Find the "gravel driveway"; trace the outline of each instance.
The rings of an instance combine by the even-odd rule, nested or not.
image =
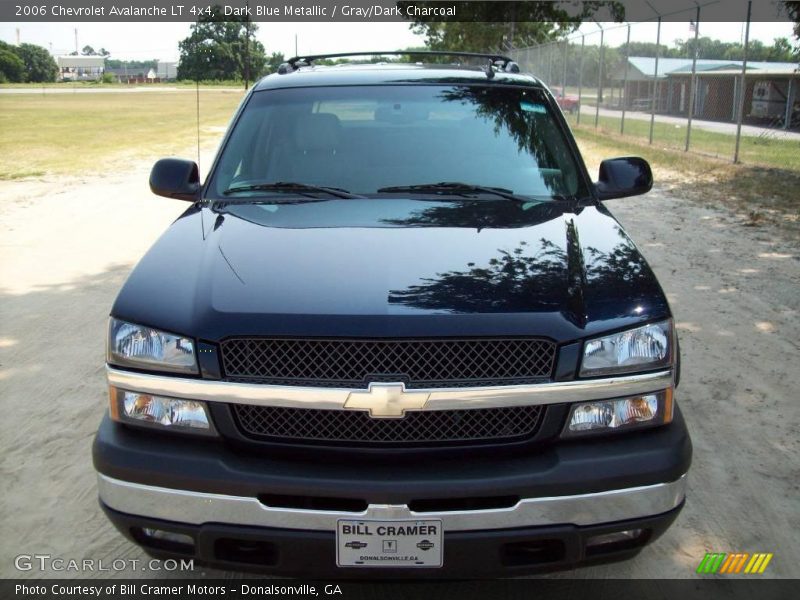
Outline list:
[[[644,197],[608,203],[652,264],[674,308],[683,354],[682,384],[677,394],[696,446],[686,508],[666,535],[630,562],[579,570],[554,577],[690,577],[706,551],[774,552],[774,557],[764,577],[800,577],[800,502],[798,366],[800,331],[800,249],[766,227],[744,228],[732,216],[656,191]],[[20,554],[46,554],[67,559],[144,559],[144,555],[115,532],[98,509],[90,451],[93,434],[107,404],[103,373],[106,318],[117,291],[139,256],[187,205],[152,196],[147,189],[147,166],[140,166],[119,178],[0,182],[0,404],[3,416],[0,426],[2,496],[0,502],[0,577],[41,577],[42,572],[16,572],[13,558]],[[161,576],[155,572],[122,571],[120,577]],[[45,572],[51,576],[93,576],[87,574]],[[198,567],[196,574],[221,575]]]

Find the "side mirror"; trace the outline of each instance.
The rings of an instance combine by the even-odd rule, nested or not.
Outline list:
[[[152,168],[149,180],[150,189],[154,194],[170,198],[184,200],[193,202],[199,199],[200,185],[198,166],[195,162],[176,158],[165,158],[157,161]]]
[[[595,186],[600,200],[607,200],[632,196],[647,193],[652,188],[653,180],[651,168],[646,160],[638,157],[622,157],[602,161],[599,170],[599,179]]]

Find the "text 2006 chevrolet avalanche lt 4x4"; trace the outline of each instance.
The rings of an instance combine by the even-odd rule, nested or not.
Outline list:
[[[653,182],[648,164],[638,157],[606,160],[592,184],[563,116],[547,87],[504,57],[485,56],[486,66],[403,63],[313,66],[314,57],[293,60],[255,85],[242,102],[204,184],[194,163],[169,158],[155,163],[149,183],[156,194],[193,202],[136,266],[112,307],[107,352],[110,407],[93,443],[101,504],[119,531],[157,556],[189,557],[218,566],[304,576],[479,577],[513,575],[630,557],[666,530],[683,506],[691,440],[674,398],[679,371],[677,339],[668,302],[646,261],[601,201],[648,192]]]

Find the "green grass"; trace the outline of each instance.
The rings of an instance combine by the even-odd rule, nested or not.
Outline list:
[[[244,89],[244,80],[201,80],[199,84],[201,88],[206,87],[214,88],[215,87],[221,87],[240,88]],[[169,82],[167,85],[173,85],[181,87],[195,87],[197,83],[191,80],[182,80],[178,81]],[[255,80],[250,80],[247,85],[250,86],[254,84]]]
[[[596,178],[600,160],[617,156],[640,156],[649,161],[653,169],[655,182],[663,189],[705,205],[726,208],[741,216],[746,225],[755,225],[768,221],[781,227],[791,236],[800,237],[800,196],[796,193],[800,186],[800,170],[745,164],[733,164],[730,158],[723,160],[657,144],[649,145],[646,137],[623,136],[605,129],[582,124],[578,126],[573,125],[573,131],[591,175]]]
[[[166,92],[100,94],[0,95],[0,179],[11,179],[44,174],[95,175],[126,167],[132,161],[193,152],[197,131],[195,94],[189,89],[184,91]],[[218,138],[239,102],[243,92],[202,90],[200,98],[201,142]]]
[[[0,84],[0,89],[30,89],[34,91],[41,90],[43,87],[51,89],[88,89],[110,87],[134,87],[134,86],[117,82],[111,83],[106,83],[96,80],[89,80],[85,81],[66,81],[38,83],[8,83],[8,82]],[[155,85],[163,85],[161,84],[152,84]],[[149,84],[141,84],[144,86]]]
[[[800,141],[742,135],[741,139],[739,159],[742,163],[767,167],[792,170],[800,172]],[[691,134],[690,151],[729,160],[733,159],[735,144],[735,135],[708,131],[693,126]],[[655,122],[653,133],[653,145],[657,147],[666,147],[684,150],[687,126]],[[650,122],[636,119],[625,119],[624,136],[648,143],[649,138]],[[621,122],[619,118],[600,116],[598,124],[602,134],[619,135]],[[594,129],[594,115],[581,114],[581,125],[576,125],[576,115],[568,117],[573,127],[588,128]]]

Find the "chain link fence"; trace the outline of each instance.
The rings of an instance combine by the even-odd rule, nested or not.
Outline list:
[[[686,35],[684,40],[665,40],[665,25],[661,20],[608,26],[598,25],[596,31],[576,34],[552,43],[512,50],[511,54],[523,71],[535,75],[550,88],[572,126],[577,130],[592,128],[603,134],[630,138],[663,148],[695,152],[737,162],[800,171],[800,66],[797,62],[761,60],[764,46],[757,42],[754,47],[749,36],[749,12],[742,13],[741,38],[728,45],[725,56],[720,57],[720,49],[702,38],[702,9],[686,11]],[[682,17],[670,15],[672,24]]]

